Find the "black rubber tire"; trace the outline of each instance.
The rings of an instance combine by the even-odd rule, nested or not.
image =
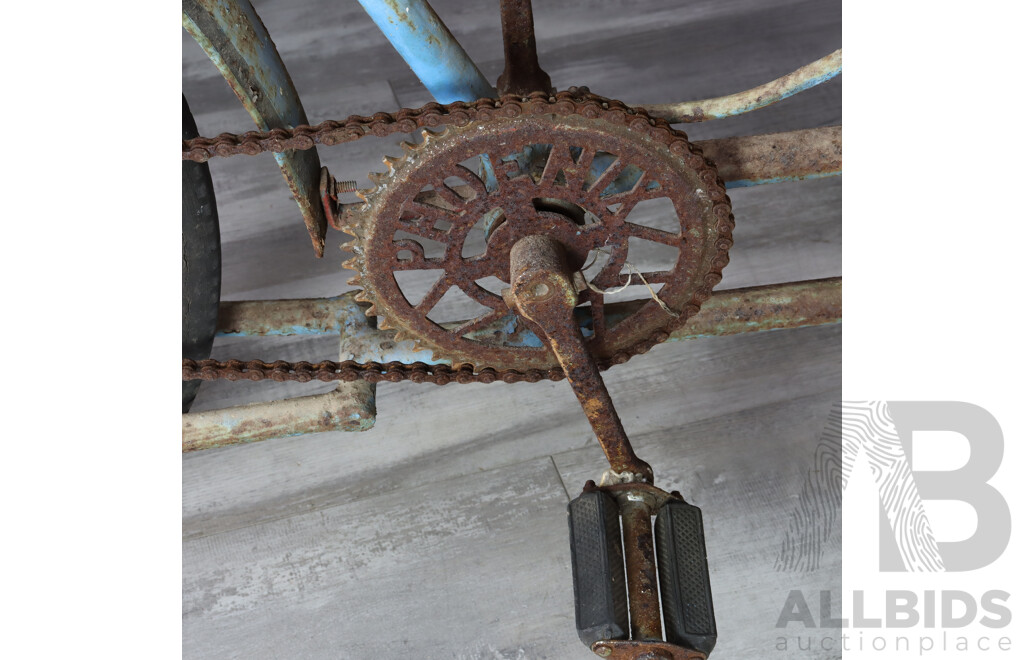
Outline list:
[[[210,356],[217,326],[221,280],[221,255],[219,223],[212,180],[208,164],[182,161],[182,358],[205,359]],[[182,381],[182,412],[188,412],[202,380]],[[183,95],[183,141],[198,136],[198,130],[186,100]]]

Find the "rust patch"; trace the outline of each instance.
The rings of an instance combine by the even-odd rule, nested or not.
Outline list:
[[[538,91],[548,93],[554,92],[549,75],[541,69],[537,56],[531,0],[501,0],[500,8],[505,60],[505,66],[497,81],[497,90],[500,95],[510,94],[523,95]]]
[[[221,303],[218,318],[218,333],[224,335],[263,336],[269,335],[320,334],[338,331],[337,316],[344,300],[341,296],[329,298],[252,301],[227,301]]]
[[[326,431],[362,431],[373,427],[376,414],[372,385],[364,382],[340,383],[336,389],[327,393],[263,403],[256,403],[224,409],[184,414],[182,418],[182,452],[189,452],[294,435]]]
[[[707,656],[699,652],[663,642],[649,641],[606,640],[595,642],[591,649],[597,656],[611,660],[706,660]]]
[[[754,182],[793,179],[834,174],[842,171],[842,126],[823,127],[776,134],[727,138],[697,142],[705,155],[716,163],[720,174],[725,181],[745,181]]]

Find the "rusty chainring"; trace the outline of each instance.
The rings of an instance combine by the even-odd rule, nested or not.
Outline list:
[[[407,144],[403,159],[386,159],[390,172],[377,177],[375,189],[364,192],[365,208],[346,218],[344,230],[354,235],[356,281],[381,324],[433,351],[435,358],[451,358],[454,368],[399,364],[219,362],[183,360],[183,378],[227,379],[421,381],[439,383],[560,379],[564,375],[546,345],[523,345],[523,329],[538,330],[509,310],[500,296],[476,282],[483,278],[508,279],[508,249],[526,233],[548,233],[564,243],[580,266],[596,248],[612,255],[589,280],[601,290],[627,283],[623,272],[630,237],[649,240],[680,250],[673,269],[644,274],[675,317],[651,300],[627,319],[605,322],[602,295],[584,287],[579,310],[591,349],[603,369],[648,350],[700,309],[727,263],[734,221],[728,196],[713,164],[679,131],[639,109],[589,93],[584,87],[550,95],[543,93],[400,111],[269,132],[198,138],[183,143],[183,159],[202,161],[219,156],[337,144],[371,134],[381,136],[425,127],[449,129],[416,145]],[[483,314],[456,328],[428,318],[432,307],[454,286],[487,309]],[[676,231],[664,231],[626,221],[629,213],[639,202],[660,197],[670,199],[679,223]],[[396,271],[443,270],[436,284],[414,305],[396,282]],[[487,239],[483,253],[463,257],[469,231],[482,225]],[[429,254],[426,243],[442,244],[442,255]]]
[[[535,113],[513,117],[498,115],[436,134],[424,130],[422,144],[403,143],[404,157],[385,160],[390,172],[374,176],[376,187],[359,193],[366,203],[341,226],[356,239],[350,248],[356,256],[344,265],[359,273],[349,283],[363,289],[356,299],[373,304],[367,313],[378,317],[378,328],[395,330],[397,340],[409,339],[457,367],[466,364],[504,369],[551,369],[559,365],[538,327],[508,306],[500,291],[508,286],[510,249],[519,239],[536,234],[551,236],[564,246],[576,271],[602,254],[608,259],[588,277],[591,287],[577,277],[581,296],[577,311],[587,335],[588,350],[599,360],[632,350],[659,331],[669,332],[697,309],[720,279],[731,241],[729,224],[719,227],[718,217],[730,218],[731,208],[714,166],[705,161],[693,169],[679,156],[692,150],[683,133],[656,131],[641,112],[629,125],[604,108],[588,117],[565,105],[554,104]],[[641,274],[642,281],[657,287],[662,306],[652,299],[625,318],[605,318],[605,291],[635,283],[646,294],[647,288],[627,270],[630,248],[635,238],[674,250],[670,268]],[[628,221],[639,203],[659,199],[670,201],[666,230]],[[470,320],[452,326],[437,318],[438,302],[453,295],[474,307]],[[413,295],[398,277],[420,273],[435,281]]]

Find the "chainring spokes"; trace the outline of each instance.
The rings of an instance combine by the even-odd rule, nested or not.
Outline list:
[[[499,347],[540,347],[533,324],[511,311],[500,293],[508,286],[509,252],[517,240],[537,232],[555,237],[565,246],[587,285],[579,316],[590,342],[601,344],[609,328],[623,318],[607,319],[603,311],[606,298],[648,297],[673,276],[683,242],[680,220],[658,181],[650,180],[646,172],[616,154],[564,143],[528,146],[523,151],[500,156],[496,166],[486,154],[475,158],[474,168],[459,163],[449,172],[441,172],[401,209],[402,228],[394,233],[397,256],[396,272],[422,274],[435,281],[422,297],[414,285],[403,287],[399,277],[399,287],[408,302],[449,333],[468,340]],[[649,242],[646,258],[656,257],[662,269],[633,273],[629,267],[641,262],[637,245]],[[477,305],[444,310],[437,304],[455,289]],[[660,207],[661,214],[645,218],[640,204],[657,200],[669,203]],[[424,257],[429,248],[441,251],[441,257]]]
[[[456,364],[488,365],[503,368],[549,368],[557,364],[533,323],[512,311],[500,293],[508,284],[510,247],[526,235],[543,234],[555,238],[566,248],[581,291],[577,314],[589,348],[599,359],[630,351],[656,333],[666,332],[693,311],[720,278],[731,223],[719,228],[724,192],[718,179],[687,165],[668,148],[628,127],[589,117],[544,115],[518,119],[501,117],[425,136],[423,144],[407,145],[404,159],[386,159],[392,171],[378,180],[378,188],[365,194],[366,210],[355,228],[357,283],[374,306],[381,327],[389,327]],[[606,304],[631,299],[636,301],[609,314]]]

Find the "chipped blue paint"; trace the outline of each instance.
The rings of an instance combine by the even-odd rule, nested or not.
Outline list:
[[[623,170],[600,194],[601,198],[630,191],[635,187],[643,172],[639,167],[631,164],[626,166]],[[598,152],[593,159],[587,182],[589,187],[600,175],[619,158],[615,155],[605,152]],[[656,182],[648,183],[647,189],[652,189],[661,185]]]
[[[265,322],[247,326],[244,321],[240,327],[226,328],[218,328],[216,336],[223,337],[291,336],[295,335],[316,336],[337,334],[342,322],[340,316],[349,308],[345,306],[349,296],[343,295],[312,300],[317,310],[307,324],[291,325],[284,325],[284,320],[279,321],[283,325],[273,326],[269,325]],[[333,314],[333,320],[325,319],[321,320],[322,313]],[[251,310],[242,316],[252,318],[254,314]],[[258,305],[263,303],[257,301],[253,302]]]
[[[474,101],[478,99],[496,97],[496,92],[438,16],[425,0],[359,0],[360,4],[406,62],[438,103],[446,104],[458,101]]]
[[[219,329],[216,334],[217,337],[251,337],[274,336],[292,336],[297,335],[316,336],[338,334],[337,326],[331,327],[310,327],[299,325],[275,328],[270,328],[263,332],[251,332],[247,330],[229,330]]]
[[[484,182],[487,192],[493,192],[497,190],[498,186],[497,178],[492,164],[487,154],[480,154],[480,162],[479,173]]]
[[[531,174],[536,180],[544,168],[551,150],[552,144],[532,144],[525,147],[523,151],[508,155],[502,158],[503,162],[517,161],[519,172]],[[630,191],[635,187],[644,171],[631,164],[626,166],[620,174],[601,191],[600,196],[602,198]],[[594,156],[585,183],[588,188],[618,159],[617,155],[599,150]],[[578,160],[582,150],[578,147],[569,147],[572,158]],[[653,181],[647,184],[646,189],[651,190],[660,188],[660,183]]]
[[[544,344],[536,334],[529,330],[526,330],[518,334],[519,341],[512,343],[509,345],[536,348],[540,348],[544,346]]]
[[[834,176],[838,176],[842,174],[841,170],[836,171],[812,173],[804,175],[785,177],[778,177],[767,179],[746,179],[730,181],[725,182],[726,189],[742,188],[775,183],[825,178]]]
[[[577,307],[574,311],[577,321],[580,325],[581,332],[584,338],[589,338],[594,336],[593,325],[593,320],[592,313],[589,308],[581,308]]]
[[[370,326],[363,307],[358,304],[351,295],[342,296],[337,315],[338,321],[336,332],[341,331],[340,357],[362,363],[369,362],[380,362],[385,363],[395,361],[405,364],[420,362],[431,365],[443,364],[451,366],[451,360],[435,359],[430,350],[414,350],[416,343],[410,340],[395,342],[392,335],[384,333]]]
[[[517,333],[510,333],[505,331],[510,326],[506,324],[501,331],[504,335],[502,338],[504,346],[513,347],[519,347],[540,348],[544,345],[536,334],[529,329],[525,329]],[[494,334],[494,327],[467,334],[466,337],[470,339],[477,337],[486,337],[491,338]]]
[[[292,127],[307,123],[306,116],[286,68],[262,21],[249,0],[198,0],[197,4],[203,6],[216,23],[221,33],[229,40],[243,60],[246,67],[244,71],[234,62],[225,63],[220,56],[214,61],[225,77],[229,81],[245,107],[260,129],[265,131],[278,126],[277,119]],[[275,117],[266,116],[259,108],[257,103],[261,98],[273,108]],[[221,35],[203,35],[210,37],[199,42],[209,54],[213,48],[212,41]],[[257,85],[257,89],[245,89],[240,75],[252,77]]]
[[[511,347],[522,347],[539,348],[545,346],[536,334],[527,328],[517,332],[519,317],[515,314],[509,314],[489,326],[465,335],[468,339],[485,338],[491,339],[496,335],[500,335],[504,345]]]
[[[782,100],[832,79],[843,71],[841,64],[817,76],[813,77],[777,96],[761,96],[744,105],[734,107],[725,112],[719,113],[709,113],[704,119],[718,119],[737,115],[756,110]]]
[[[502,330],[506,335],[511,335],[515,333],[516,328],[518,324],[518,316],[513,314],[505,317],[506,323]]]
[[[505,217],[504,210],[499,207],[491,210],[484,214],[482,219],[484,223],[483,227],[485,239],[489,239],[492,232],[495,228],[496,224]]]
[[[183,26],[203,49],[225,79],[261,131],[277,128],[291,128],[308,123],[301,101],[280,55],[265,26],[249,0],[186,0],[183,4]],[[326,221],[319,195],[320,161],[315,149],[275,153],[274,157],[297,203],[318,254],[322,255]]]

